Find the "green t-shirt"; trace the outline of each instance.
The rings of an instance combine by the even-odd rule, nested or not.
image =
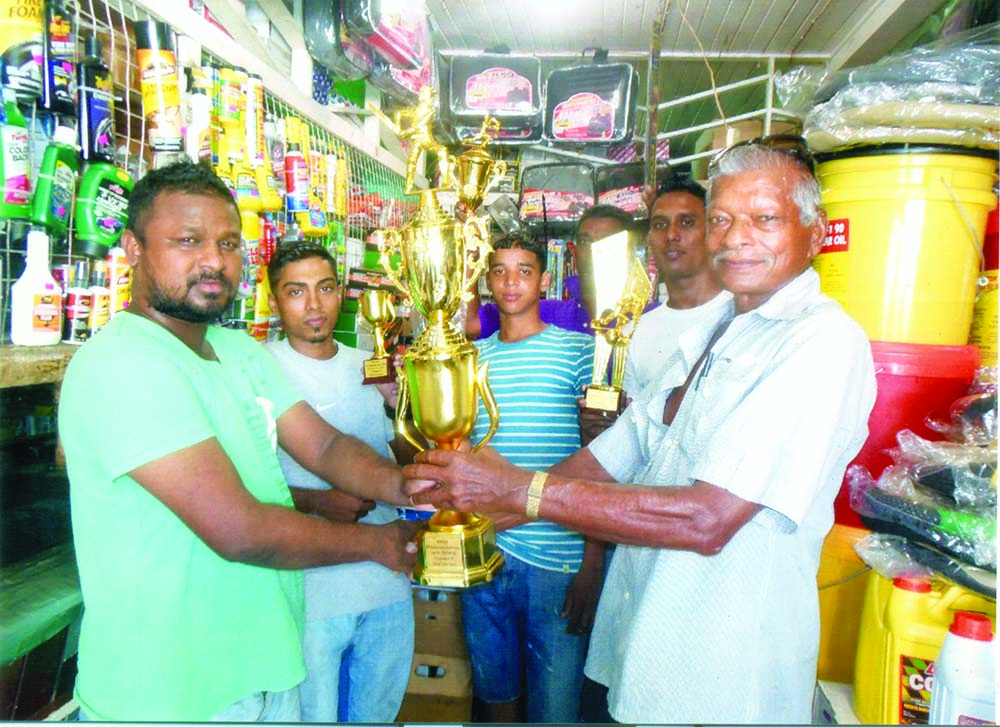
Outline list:
[[[226,451],[250,493],[262,502],[294,506],[275,452],[277,418],[301,397],[266,351],[245,333],[210,327],[206,336],[220,361],[204,361],[163,327],[134,314],[119,314],[75,355],[66,371],[59,409],[59,426],[70,478],[73,531],[85,609],[80,641],[76,699],[94,719],[124,721],[201,721],[253,692],[290,689],[305,677],[301,647],[304,607],[302,571],[283,571],[226,561],[209,548],[176,515],[128,475],[134,468],[215,436]]]

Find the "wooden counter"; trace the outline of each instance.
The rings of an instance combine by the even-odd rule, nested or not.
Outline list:
[[[7,388],[60,382],[70,359],[80,347],[77,345],[61,343],[56,345],[46,346],[22,346],[6,345],[0,346],[0,388]]]

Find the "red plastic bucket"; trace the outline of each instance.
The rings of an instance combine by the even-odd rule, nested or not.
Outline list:
[[[896,446],[896,434],[905,428],[926,439],[938,441],[942,437],[927,427],[924,421],[929,417],[946,421],[949,408],[955,400],[967,394],[980,360],[979,350],[975,345],[953,346],[876,342],[871,343],[877,381],[877,398],[869,420],[869,437],[852,463],[866,467],[876,479],[892,461],[888,451]],[[849,490],[846,481],[835,499],[835,522],[854,527],[864,527],[856,513],[849,506]]]

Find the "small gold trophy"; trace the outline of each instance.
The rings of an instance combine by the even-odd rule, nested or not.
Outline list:
[[[382,229],[376,234],[382,254],[381,263],[387,274],[425,319],[427,326],[404,355],[396,414],[397,431],[421,451],[426,443],[412,433],[404,414],[411,408],[414,426],[423,437],[443,449],[456,449],[474,428],[480,396],[490,417],[489,430],[473,449],[479,449],[491,439],[500,421],[496,403],[488,384],[487,365],[477,367],[478,351],[462,334],[451,318],[472,293],[467,292],[486,266],[490,248],[486,218],[472,216],[463,223],[446,213],[439,203],[436,189],[420,190],[420,201],[414,216],[400,229]],[[420,539],[420,551],[414,577],[420,584],[437,587],[466,587],[490,581],[504,561],[496,546],[493,522],[476,514],[439,510],[432,516]],[[411,189],[419,155],[434,144],[423,137],[411,149],[407,167],[407,189]],[[434,92],[426,86],[421,92],[420,118],[429,130],[431,121],[426,115]],[[468,184],[469,179],[453,181],[449,172],[441,171],[442,185],[454,184],[457,191]],[[469,196],[483,195],[491,177],[483,175]]]
[[[396,380],[396,375],[385,345],[388,331],[393,328],[397,318],[390,293],[381,289],[369,289],[362,291],[359,301],[359,312],[372,328],[374,340],[374,349],[373,356],[364,362],[364,384],[389,383]]]
[[[508,165],[503,161],[496,161],[484,148],[500,130],[499,120],[486,115],[478,133],[463,142],[467,149],[455,160],[456,190],[460,201],[466,205],[467,210],[471,213],[479,208],[490,188],[506,174]]]
[[[645,270],[631,249],[627,232],[623,231],[590,244],[595,284],[595,304],[598,315],[590,324],[596,333],[594,363],[591,382],[587,390],[584,407],[589,410],[618,413],[624,408],[625,396],[622,386],[628,345],[640,316],[649,298],[652,287]],[[606,383],[609,363],[612,362],[610,383]]]

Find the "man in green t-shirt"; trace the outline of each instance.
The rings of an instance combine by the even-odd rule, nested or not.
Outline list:
[[[415,525],[399,521],[378,526],[332,522],[319,516],[332,512],[328,491],[315,490],[293,503],[275,452],[278,444],[304,467],[352,496],[403,504],[400,470],[361,442],[334,429],[303,401],[270,355],[247,334],[211,325],[232,303],[242,267],[240,215],[228,187],[208,169],[185,161],[151,172],[134,187],[122,243],[133,271],[132,303],[76,354],[66,372],[58,416],[70,479],[73,531],[85,607],[75,694],[85,719],[124,721],[298,721],[297,685],[304,677],[302,568],[356,561],[374,561],[408,574],[415,562]]]

